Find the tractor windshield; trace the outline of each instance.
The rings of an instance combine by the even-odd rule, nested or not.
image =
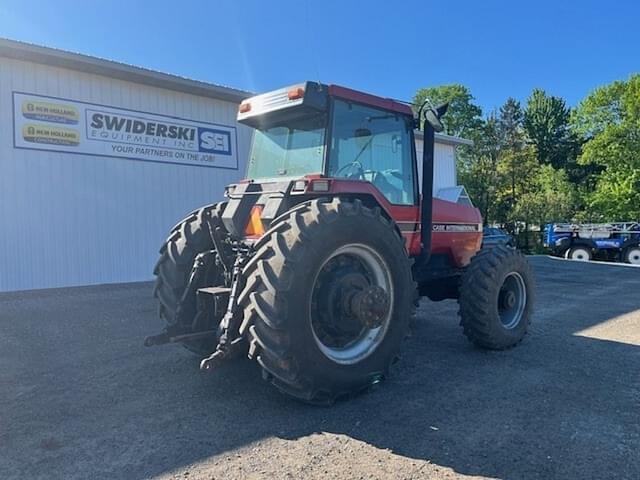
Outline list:
[[[325,113],[308,117],[298,118],[287,123],[256,129],[250,154],[247,176],[250,179],[259,179],[285,177],[293,177],[322,172],[325,147],[326,119]]]

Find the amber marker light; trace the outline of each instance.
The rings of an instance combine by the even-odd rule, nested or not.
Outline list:
[[[251,210],[249,215],[249,219],[247,224],[245,228],[245,235],[248,237],[261,237],[265,232],[264,226],[262,222],[261,217],[263,209],[263,205],[254,205]]]
[[[305,90],[301,87],[297,87],[288,91],[288,99],[291,100],[296,100],[304,97]]]

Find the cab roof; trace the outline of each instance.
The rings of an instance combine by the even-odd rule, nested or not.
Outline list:
[[[378,96],[355,90],[337,85],[330,85],[328,86],[330,96],[365,104],[372,106],[407,115],[413,116],[413,111],[410,105],[391,99]]]

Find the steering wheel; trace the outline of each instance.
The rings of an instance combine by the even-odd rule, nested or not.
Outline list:
[[[350,169],[356,168],[358,169],[352,173],[354,174],[346,175],[344,176],[348,178],[353,178],[357,176],[357,178],[362,178],[364,171],[362,163],[358,160],[354,160],[354,161],[343,166],[338,169],[334,174],[336,177],[340,177],[340,175],[343,171],[347,171]]]
[[[394,203],[399,203],[402,201],[403,189],[397,187],[389,181],[389,177],[394,177],[399,179],[403,179],[399,171],[394,169],[388,169],[381,171],[377,171],[373,177],[372,182],[388,199]]]
[[[380,172],[378,172],[384,175],[389,175],[396,178],[400,180],[404,180],[404,178],[401,173],[398,169],[387,169]]]

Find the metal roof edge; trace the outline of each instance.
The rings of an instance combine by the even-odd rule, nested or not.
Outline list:
[[[8,58],[74,70],[99,75],[170,90],[237,103],[256,94],[251,92],[188,78],[92,56],[0,37],[0,57]],[[443,134],[436,133],[435,137],[438,142],[451,145],[474,145],[471,140]],[[417,130],[415,134],[416,138],[422,138],[422,132]]]
[[[23,42],[0,37],[0,57],[8,58],[85,72],[185,93],[238,103],[253,93],[233,88],[190,79],[110,60],[48,47]]]
[[[471,140],[455,136],[447,135],[448,134],[435,133],[435,139],[438,143],[451,145],[455,146],[464,145],[469,146],[473,146],[474,142]],[[419,139],[423,139],[423,133],[419,130],[414,130],[414,136]]]

